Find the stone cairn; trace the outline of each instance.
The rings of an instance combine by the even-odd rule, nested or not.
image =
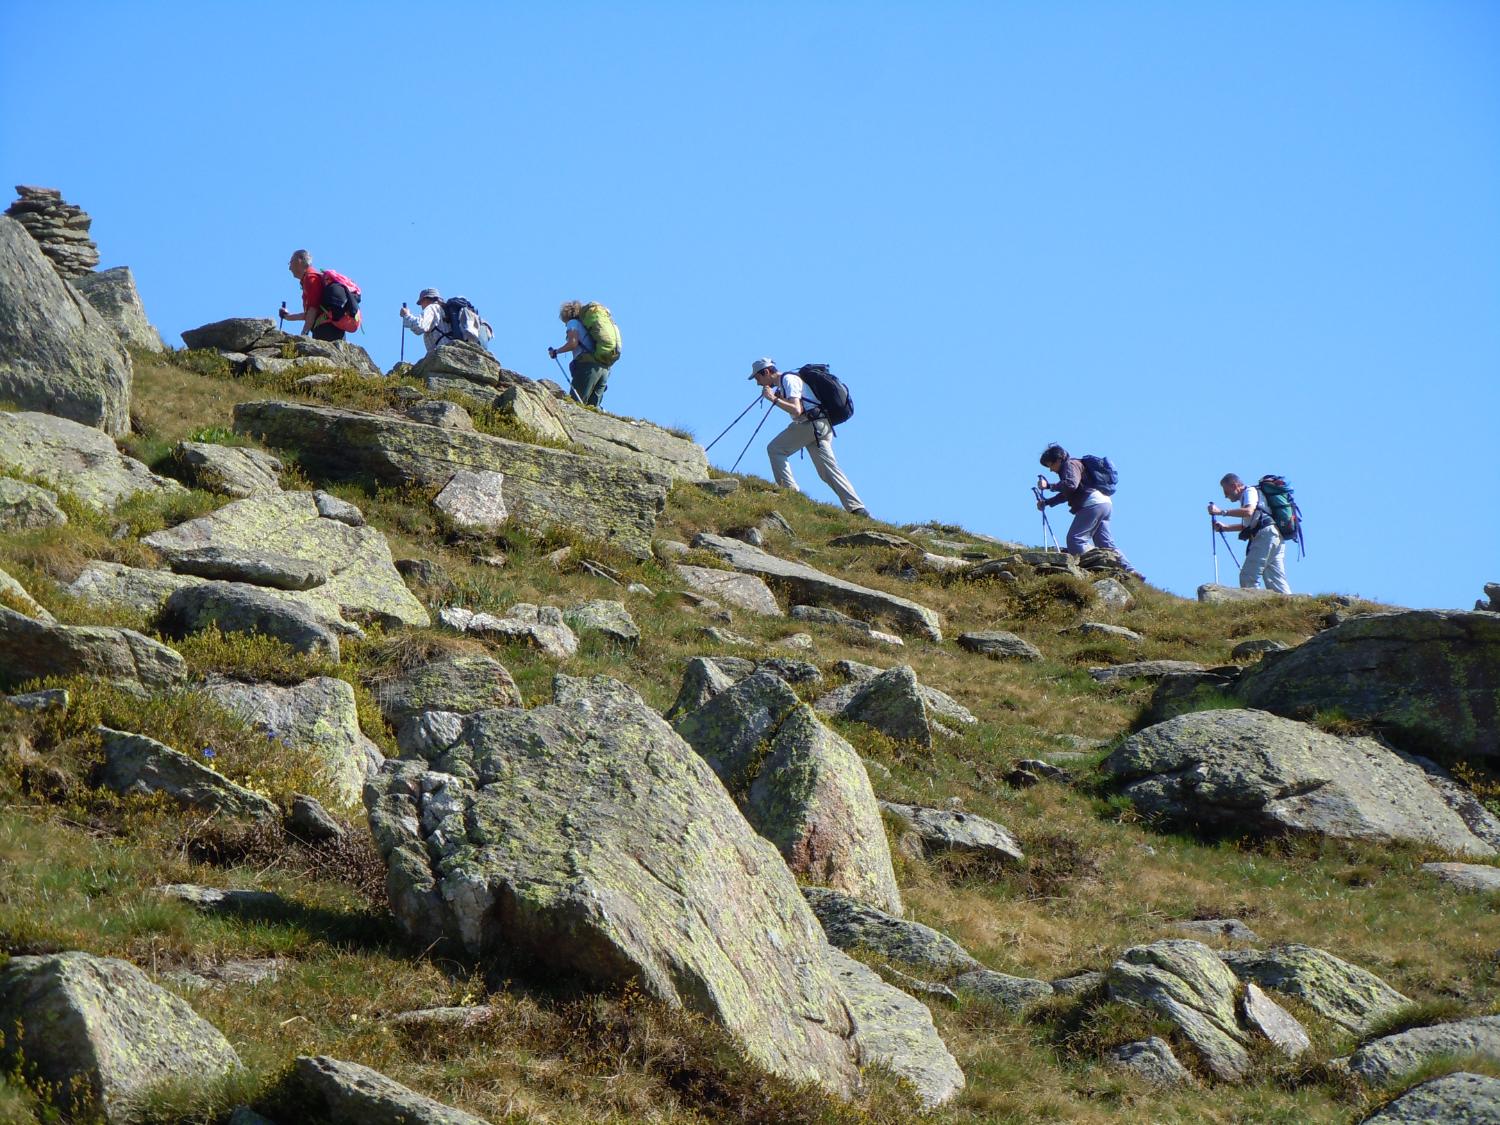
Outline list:
[[[98,265],[100,258],[96,245],[88,234],[92,221],[90,216],[80,208],[63,200],[59,190],[17,184],[18,199],[4,213],[23,225],[40,246],[60,275],[66,278],[76,278],[87,274]]]

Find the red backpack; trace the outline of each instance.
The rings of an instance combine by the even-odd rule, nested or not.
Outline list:
[[[357,331],[361,324],[361,316],[359,306],[361,299],[361,290],[353,280],[342,274],[330,269],[322,269],[322,274],[325,290],[328,285],[337,284],[343,287],[348,294],[349,299],[347,304],[337,307],[324,306],[330,317],[330,322],[334,328],[347,332]]]

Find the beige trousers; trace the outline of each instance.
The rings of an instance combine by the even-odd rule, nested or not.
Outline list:
[[[767,448],[776,484],[800,492],[789,466],[790,456],[803,448],[808,450],[819,476],[836,494],[845,510],[851,511],[864,507],[852,484],[842,471],[833,452],[832,435],[826,421],[822,418],[815,420],[795,420],[768,444]]]

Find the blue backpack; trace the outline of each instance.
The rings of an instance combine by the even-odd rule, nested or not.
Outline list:
[[[1094,489],[1108,496],[1114,495],[1118,485],[1118,472],[1107,457],[1100,457],[1093,455],[1085,455],[1080,458],[1083,469],[1083,486]]]

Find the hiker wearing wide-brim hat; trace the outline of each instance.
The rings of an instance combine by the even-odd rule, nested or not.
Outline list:
[[[791,416],[792,422],[766,446],[776,484],[800,492],[789,466],[790,456],[799,450],[808,449],[819,477],[835,492],[844,508],[853,514],[865,516],[870,514],[834,456],[832,427],[821,411],[821,404],[798,374],[780,372],[771,358],[763,357],[753,361],[749,378],[762,387],[762,395],[772,406]]]
[[[438,289],[429,287],[420,291],[417,303],[421,313],[414,316],[404,304],[401,309],[401,319],[405,328],[423,337],[425,349],[428,354],[445,339],[445,314],[442,296]]]

